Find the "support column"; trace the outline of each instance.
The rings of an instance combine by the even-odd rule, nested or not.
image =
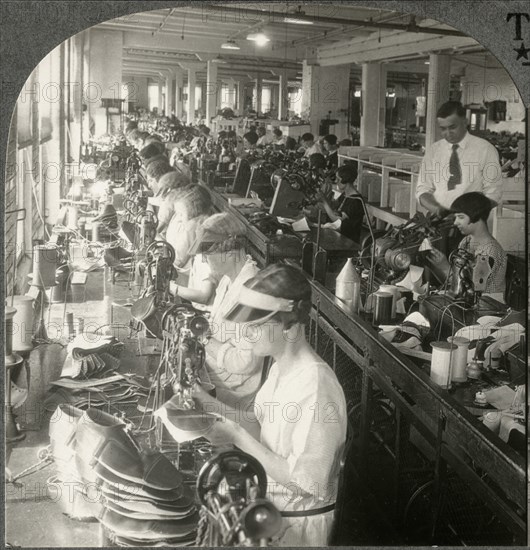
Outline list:
[[[232,79],[228,81],[228,102],[231,109],[235,111],[236,99],[236,82]]]
[[[236,101],[237,107],[237,114],[242,117],[244,113],[245,99],[245,92],[246,80],[239,80],[237,84],[237,97]]]
[[[158,111],[159,116],[164,108],[164,103],[163,88],[164,84],[161,77],[160,77],[158,81],[158,106],[157,104]]]
[[[262,78],[260,74],[257,75],[255,87],[256,91],[256,112],[259,114],[263,113],[262,112]]]
[[[360,145],[384,146],[385,128],[386,92],[386,67],[380,63],[366,63],[362,65],[362,111],[360,133]]]
[[[287,74],[281,73],[279,76],[278,101],[277,107],[278,111],[278,120],[286,120],[288,115],[288,81]]]
[[[206,97],[206,125],[211,126],[211,119],[217,114],[217,102],[218,92],[217,81],[218,65],[211,60],[207,61],[207,74]]]
[[[195,69],[189,68],[188,71],[188,89],[187,112],[187,125],[191,124],[195,122],[195,96],[196,78],[196,74]]]
[[[426,149],[435,142],[441,138],[440,131],[438,127],[436,113],[439,107],[445,102],[449,100],[450,74],[451,57],[447,55],[430,54],[430,58],[427,97],[427,102],[425,122],[426,138]]]
[[[175,89],[175,115],[179,120],[182,118],[183,110],[182,87],[183,89],[183,72],[176,70]]]
[[[168,71],[165,78],[165,103],[164,107],[166,116],[170,116],[172,110],[171,106],[173,94],[172,89],[172,83],[173,77],[172,72]]]

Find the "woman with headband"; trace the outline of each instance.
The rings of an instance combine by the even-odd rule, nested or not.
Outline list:
[[[254,406],[257,422],[247,429],[230,419],[233,412],[219,406],[220,419],[206,436],[215,445],[233,444],[255,457],[262,463],[268,475],[270,488],[268,496],[282,513],[283,525],[278,544],[282,546],[327,546],[332,526],[340,464],[345,445],[347,420],[344,393],[333,371],[315,352],[306,339],[304,329],[309,320],[311,305],[311,288],[305,276],[299,269],[287,265],[273,264],[257,274],[242,287],[237,302],[226,315],[227,320],[246,324],[242,334],[253,346],[253,353],[258,356],[273,356],[274,363],[265,382],[256,395]],[[197,399],[211,412],[217,404],[202,389],[197,389]]]

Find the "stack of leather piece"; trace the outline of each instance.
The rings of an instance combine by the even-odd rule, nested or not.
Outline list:
[[[50,425],[51,448],[57,465],[57,478],[61,480],[76,480],[75,489],[85,500],[95,501],[92,512],[106,529],[110,540],[121,546],[188,546],[194,544],[198,518],[193,492],[185,486],[178,471],[168,459],[159,452],[142,450],[138,443],[121,420],[95,409],[89,409],[84,412],[71,407],[59,407]],[[70,516],[79,518],[70,509]],[[63,415],[66,420],[60,425]]]
[[[139,401],[144,401],[149,392],[149,384],[140,376],[129,374],[119,374],[114,372],[103,378],[92,378],[85,380],[77,380],[69,378],[61,378],[51,383],[52,386],[44,403],[46,410],[55,410],[56,406],[63,403],[72,405],[80,409],[95,408],[102,408],[106,410],[119,409],[129,405],[136,409]]]
[[[125,346],[115,338],[111,336],[104,336],[86,333],[84,333],[75,337],[73,341],[68,344],[66,356],[61,375],[63,377],[74,379],[85,379],[94,376],[102,375],[118,369],[120,363],[119,357]]]

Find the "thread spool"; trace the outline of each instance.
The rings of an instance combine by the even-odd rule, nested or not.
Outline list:
[[[33,249],[33,284],[40,288],[49,288],[55,286],[55,277],[58,260],[58,251],[56,247],[48,245],[35,245]]]
[[[68,227],[72,229],[76,229],[77,228],[78,220],[78,213],[79,215],[78,207],[75,205],[70,205],[68,208]]]
[[[393,295],[387,292],[377,291],[374,295],[373,322],[374,325],[381,325],[390,324],[392,317],[392,311]]]
[[[396,319],[396,308],[397,302],[400,297],[400,291],[396,286],[392,285],[381,285],[378,289],[382,292],[386,292],[392,295],[393,298],[392,303],[392,310],[391,315],[392,319]]]
[[[100,226],[100,222],[94,221],[92,223],[92,241],[94,242],[98,242],[99,240]]]
[[[84,330],[84,318],[80,318],[82,317],[78,318],[77,331],[77,335],[79,335],[83,334]]]
[[[72,338],[75,336],[74,325],[74,317],[73,313],[67,313],[66,316],[66,324],[67,338]]]
[[[64,303],[66,300],[66,294],[67,284],[69,273],[69,269],[68,265],[64,265],[59,267],[56,271],[56,286],[53,287],[51,293],[51,303]]]
[[[451,343],[442,341],[430,343],[433,350],[431,362],[430,379],[444,389],[451,389],[452,366],[457,346]]]
[[[29,351],[33,349],[32,341],[34,322],[33,298],[29,296],[19,296],[13,296],[13,305],[16,311],[12,320],[12,350],[19,352]]]
[[[484,414],[483,419],[483,424],[489,428],[492,431],[497,434],[499,433],[502,415],[501,411],[492,411]]]
[[[447,342],[448,342],[457,346],[457,350],[454,354],[452,372],[451,378],[452,382],[462,383],[467,381],[467,375],[466,371],[468,350],[470,342],[468,339],[460,337],[454,337],[452,336],[447,338]]]
[[[335,295],[345,303],[352,313],[356,314],[359,312],[360,300],[360,294],[361,280],[354,266],[351,258],[350,257],[337,277]]]

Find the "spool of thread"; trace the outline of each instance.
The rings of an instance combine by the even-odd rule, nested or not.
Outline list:
[[[392,310],[393,296],[391,293],[378,291],[374,295],[373,322],[374,325],[381,325],[390,324],[392,317]]]
[[[59,267],[56,271],[56,286],[53,287],[51,293],[51,303],[64,303],[66,299],[66,294],[67,282],[69,274],[69,270],[68,265],[64,265]]]
[[[58,258],[58,251],[56,247],[48,245],[35,245],[33,249],[33,284],[38,287],[43,288],[49,288],[55,286],[55,281]]]
[[[78,221],[78,207],[75,205],[70,205],[68,208],[68,227],[74,229],[78,228],[77,227]]]
[[[391,312],[392,319],[396,319],[396,308],[397,302],[400,297],[400,292],[397,286],[391,285],[381,285],[378,289],[382,292],[386,292],[392,294],[393,299],[392,302],[392,314]]]
[[[74,317],[73,313],[67,313],[66,316],[66,324],[67,338],[72,338],[75,336],[74,325]]]
[[[335,295],[345,303],[350,311],[355,314],[359,313],[361,280],[354,266],[351,257],[346,262],[343,268],[337,277]]]
[[[98,242],[99,240],[99,234],[100,226],[100,222],[94,221],[92,223],[92,241],[94,242]]]
[[[470,342],[468,339],[460,337],[455,337],[451,336],[446,341],[457,346],[457,350],[454,354],[452,372],[452,376],[451,378],[453,382],[461,383],[467,381],[467,375],[466,371],[468,350]]]
[[[457,346],[451,343],[442,341],[430,343],[433,350],[431,362],[430,379],[444,389],[448,389],[451,387],[452,369],[452,364],[457,350]]]
[[[84,330],[84,318],[80,318],[82,317],[78,318],[77,331],[77,335],[83,334]]]
[[[79,233],[82,237],[86,237],[86,222],[84,219],[78,221],[78,227]]]
[[[499,433],[502,415],[501,411],[492,411],[484,414],[483,419],[483,424],[489,428],[492,431],[497,434]]]
[[[33,349],[32,339],[33,335],[34,321],[33,298],[29,296],[13,296],[13,302],[16,312],[12,320],[12,349],[18,352],[29,351]]]

